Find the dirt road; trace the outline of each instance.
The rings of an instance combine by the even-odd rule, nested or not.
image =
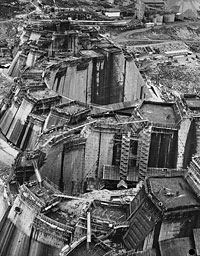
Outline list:
[[[118,43],[122,43],[122,44],[128,41],[134,40],[132,41],[138,41],[138,39],[134,39],[134,34],[140,33],[142,34],[143,32],[150,31],[152,30],[151,26],[150,28],[146,28],[136,29],[124,32],[121,33],[116,36],[112,36],[112,40]],[[161,26],[155,26],[154,25],[153,30],[159,29],[163,27],[167,28],[174,27],[183,27],[187,25],[196,26],[200,26],[200,20],[196,20],[198,21],[189,21],[177,22],[169,24],[164,24]],[[160,39],[160,41],[166,41],[166,39]],[[149,39],[147,38],[146,40],[148,41]],[[142,41],[144,41],[143,38]],[[159,40],[154,40],[157,41]]]

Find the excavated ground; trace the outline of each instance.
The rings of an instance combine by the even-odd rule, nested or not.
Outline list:
[[[138,49],[133,51],[136,52],[141,56],[143,60],[136,62],[138,67],[147,67],[143,71],[144,77],[149,79],[153,84],[158,86],[162,90],[168,89],[172,91],[177,91],[181,93],[200,93],[199,89],[200,77],[200,21],[192,22],[185,22],[175,23],[158,27],[127,32],[117,36],[115,39],[118,43],[126,47],[131,51],[136,48]],[[194,53],[190,56],[174,58],[171,62],[166,60],[165,52],[170,51],[176,51],[183,50],[186,49],[190,50]],[[149,53],[146,52],[146,48],[149,44],[153,50],[158,49],[157,55],[163,55],[163,58],[156,60],[152,57],[149,61]]]
[[[9,19],[13,17],[13,16],[22,12],[24,12],[28,10],[26,9],[29,5],[29,9],[31,7],[30,5],[19,0],[1,0],[0,3],[0,19]]]
[[[199,42],[200,36],[200,21],[198,20],[196,21],[189,21],[179,22],[168,24],[163,24],[163,26],[156,27],[150,28],[146,28],[138,29],[121,33],[113,35],[113,40],[114,40],[118,43],[125,46],[128,45],[135,45],[142,44],[146,42],[150,43],[154,43],[163,41],[176,40],[181,40],[185,42],[187,41],[188,43],[195,42]]]

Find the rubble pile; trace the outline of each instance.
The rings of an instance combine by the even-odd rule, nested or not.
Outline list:
[[[186,42],[178,41],[166,41],[168,42],[163,42],[138,45],[128,46],[126,48],[129,52],[129,53],[134,55],[135,61],[137,66],[142,73],[144,78],[148,81],[157,86],[161,90],[162,94],[161,98],[167,100],[174,98],[169,95],[175,91],[182,94],[187,93],[194,93],[198,94],[199,92],[198,83],[199,85],[199,60],[198,55],[192,52],[190,46]],[[165,97],[164,93],[165,95],[168,90],[169,97]]]
[[[200,68],[198,67],[191,67],[181,66],[175,66],[171,65],[169,66],[165,64],[164,65],[160,65],[153,68],[155,69],[149,70],[148,69],[147,75],[154,83],[158,82],[164,86],[181,93],[195,93],[199,94],[199,87],[198,85],[200,81],[199,78],[200,72]]]
[[[187,25],[185,26],[174,26],[157,29],[153,29],[153,31],[145,33],[145,36],[151,39],[160,39],[160,38],[168,40],[166,39],[184,40],[198,40],[200,31],[198,26]]]
[[[171,26],[155,27],[143,32],[144,33],[137,32],[133,32],[135,33],[129,35],[129,39],[131,37],[132,39],[121,42],[123,45],[128,46],[141,44],[145,44],[145,42],[152,43],[158,43],[161,41],[165,42],[169,40],[184,42],[189,45],[192,43],[198,43],[199,39],[200,30],[198,25],[195,23],[190,22],[192,23],[186,24],[182,24]]]
[[[18,13],[20,13],[26,10],[27,3],[23,1],[19,0],[2,0],[0,3],[0,15],[1,19],[9,19],[11,18]]]
[[[0,75],[0,103],[6,95],[7,95],[11,88],[13,84],[13,80],[11,78],[10,80],[6,78],[5,77],[1,72]]]

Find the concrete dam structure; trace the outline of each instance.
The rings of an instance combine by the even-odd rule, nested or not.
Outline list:
[[[31,256],[48,255],[57,256],[62,248],[70,239],[72,231],[72,227],[68,226],[56,221],[55,219],[50,218],[43,213],[46,207],[52,207],[52,205],[58,203],[58,199],[52,196],[56,192],[54,188],[44,181],[42,189],[37,186],[36,182],[30,183],[26,185],[22,185],[19,189],[18,195],[15,198],[13,204],[9,204],[1,216],[0,227],[0,255],[5,256],[11,256],[18,255]],[[46,200],[41,199],[41,195],[44,195],[46,192]],[[6,188],[4,187],[6,193]],[[7,200],[9,200],[8,196]]]
[[[181,21],[175,29],[175,23],[153,28],[146,27],[141,30],[123,32],[115,42],[97,27],[97,23],[76,21],[64,17],[65,12],[75,15],[78,9],[50,8],[42,0],[32,2],[40,12],[20,25],[20,30],[13,43],[9,41],[7,52],[0,46],[2,52],[11,63],[1,64],[4,69],[0,74],[0,91],[4,88],[4,94],[0,95],[0,150],[0,256],[169,256],[192,255],[199,255],[200,221],[199,217],[200,205],[200,93],[199,86],[200,68],[198,38],[199,28],[186,22],[188,28],[182,28]],[[138,1],[135,9],[135,2],[123,1],[120,6],[125,13],[129,10],[142,11],[139,5],[145,2],[144,17],[156,19],[152,13],[164,8],[165,1],[147,1]],[[186,30],[189,39],[184,35],[183,41],[179,40]],[[2,166],[9,158],[9,166]],[[82,9],[82,13],[88,14],[88,9]],[[135,22],[135,17],[130,23],[131,27]],[[117,11],[110,8],[112,15]],[[110,23],[108,19],[104,24]],[[129,26],[122,30],[128,30]],[[9,79],[9,83],[3,83]]]

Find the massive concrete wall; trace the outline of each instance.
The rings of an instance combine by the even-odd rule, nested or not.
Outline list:
[[[28,141],[28,145],[25,147],[28,149],[34,150],[35,148],[36,143],[37,145],[37,140],[38,140],[40,133],[41,135],[42,129],[42,123],[36,120],[33,120],[32,131],[30,137],[27,133],[27,137],[29,138],[26,138],[30,141]]]
[[[5,197],[5,195],[4,191],[5,187],[3,183],[2,184],[0,180],[0,206],[1,204],[0,211],[0,222],[1,222],[6,213],[7,209],[8,211],[9,205]]]
[[[63,191],[67,194],[72,195],[76,195],[81,193],[82,191],[82,183],[84,178],[83,174],[84,166],[85,160],[84,162],[85,152],[85,145],[79,145],[78,147],[72,148],[73,149],[64,153],[63,166]]]
[[[91,132],[87,139],[85,151],[85,162],[84,177],[91,178],[97,178],[97,165],[99,153],[100,134],[98,131],[95,131]]]
[[[184,162],[184,157],[186,148],[186,144],[188,137],[189,132],[191,125],[191,121],[188,117],[181,122],[180,128],[178,132],[178,155],[177,164],[177,168],[183,168]]]
[[[61,142],[56,145],[52,145],[47,151],[47,159],[45,163],[41,169],[41,173],[42,177],[46,177],[51,180],[63,190],[66,194],[71,195],[76,195],[82,192],[84,188],[84,184],[88,179],[94,181],[95,185],[98,178],[102,178],[103,165],[112,165],[113,153],[114,133],[114,129],[113,132],[108,129],[95,128],[88,131],[87,138],[81,137],[74,139],[70,139]]]
[[[114,131],[113,134],[110,130],[100,129],[101,130],[96,130],[92,131],[92,132],[87,139],[85,153],[85,167],[84,176],[90,178],[102,178],[102,169],[103,165],[112,165],[113,152],[114,136]]]
[[[29,245],[29,241],[31,233],[32,225],[34,219],[36,215],[36,211],[28,205],[23,202],[20,198],[21,197],[17,197],[7,217],[2,224],[2,222],[1,221],[0,240],[0,255],[5,256],[12,256],[21,255],[23,256],[28,255]]]
[[[23,256],[57,256],[64,245],[68,241],[69,235],[69,231],[67,234],[67,229],[68,227],[54,220],[49,218],[42,214],[40,214],[41,209],[45,204],[30,191],[24,186],[22,186],[19,194],[16,198],[12,207],[7,210],[10,210],[6,212],[0,222],[0,256],[14,256],[18,255]]]
[[[90,74],[91,76],[91,64],[88,63],[88,66],[83,69],[78,70],[78,63],[79,62],[75,61],[67,64],[63,63],[63,66],[51,68],[48,71],[47,69],[48,75],[45,79],[46,83],[47,83],[48,87],[55,91],[59,94],[65,96],[65,97],[78,100],[82,102],[87,102],[90,98],[90,96],[87,100],[87,89],[91,87],[89,86],[88,85],[88,79]]]
[[[163,128],[162,132],[152,132],[151,138],[150,151],[148,163],[148,167],[163,168],[176,168],[177,156],[177,147],[178,149],[177,140],[177,133],[176,131],[172,131],[164,130]]]
[[[102,178],[103,174],[102,172],[104,170],[102,169],[103,165],[112,165],[113,154],[114,138],[114,133],[108,130],[104,130],[101,132],[100,145],[100,152],[99,159],[98,176],[100,178]]]
[[[124,101],[129,101],[133,102],[133,101],[144,97],[144,92],[142,92],[142,91],[145,86],[145,82],[140,73],[138,69],[135,64],[134,60],[132,59],[128,59],[126,60],[125,79],[124,98]]]
[[[195,123],[196,137],[196,152],[199,156],[200,152],[200,117],[196,117],[195,119]]]
[[[121,102],[125,99],[123,97],[124,75],[124,64],[125,60],[123,54],[118,48],[114,47],[112,48],[104,48],[106,49],[101,48],[99,51],[104,55],[103,69],[101,69],[99,74],[100,78],[100,82],[93,91],[94,95],[96,95],[96,100],[91,103],[96,103],[102,105]],[[93,76],[98,75],[98,73],[93,73]]]
[[[111,60],[111,67],[113,64],[113,71],[111,68],[111,85],[112,87],[110,95],[109,103],[113,103],[122,102],[124,101],[123,89],[124,91],[124,70],[125,60],[124,56],[122,52],[118,53],[116,53],[111,55],[112,59]],[[109,70],[108,71],[109,73]]]
[[[6,136],[7,136],[8,140],[9,140],[16,145],[18,141],[18,139],[21,133],[26,120],[31,111],[33,107],[33,104],[24,99],[23,99],[21,104],[10,127]]]
[[[15,102],[13,102],[11,108],[6,111],[0,121],[0,128],[2,132],[7,138],[10,141],[15,145],[17,145],[19,138],[23,130],[25,123],[25,122],[33,107],[33,104],[28,101],[25,99],[23,99],[21,105],[18,106]]]
[[[127,101],[131,101],[131,102],[144,96],[142,89],[145,85],[145,83],[140,73],[135,64],[133,59],[126,59],[123,53],[119,49],[105,50],[101,49],[98,57],[94,55],[91,59],[87,58],[85,60],[76,58],[69,60],[65,62],[48,67],[45,73],[45,82],[47,83],[48,87],[67,98],[78,100],[85,103],[93,103],[102,105]]]
[[[62,144],[57,144],[59,145],[52,146],[47,153],[47,159],[45,163],[41,169],[41,173],[42,177],[47,177],[57,185],[59,185],[61,177],[62,158],[63,146]]]
[[[6,135],[15,116],[18,110],[19,106],[17,104],[13,103],[9,109],[7,109],[7,110],[2,117],[0,121],[0,128],[3,134]]]
[[[91,84],[90,82],[91,88],[91,103],[95,103],[99,104],[102,102],[101,95],[101,88],[103,87],[104,83],[104,70],[105,62],[104,58],[93,58],[92,67],[92,71],[89,77],[91,77]]]
[[[21,68],[26,64],[27,56],[22,54],[22,51],[18,51],[13,60],[10,66],[8,71],[8,75],[12,77],[19,77],[20,75]]]
[[[27,57],[26,64],[27,67],[32,67],[35,63],[37,59],[39,56],[38,52],[35,50],[31,49]]]
[[[47,159],[45,163],[41,169],[41,173],[42,177],[46,177],[52,181],[62,190],[69,195],[76,195],[82,192],[82,183],[84,179],[85,157],[85,139],[78,139],[73,141],[64,141],[55,145],[51,146],[47,152]]]
[[[60,94],[66,96],[68,95],[70,98],[75,99],[77,99],[76,98],[82,102],[86,102],[86,91],[87,83],[86,85],[87,79],[87,69],[82,70],[78,71],[77,68],[77,66],[73,65],[72,67],[71,65],[67,67],[67,71],[64,77],[63,78],[63,84],[61,80],[61,83],[60,90],[56,91]],[[55,89],[55,82],[54,85],[53,89]]]
[[[180,238],[175,238],[171,240],[170,239],[168,240],[162,241],[159,243],[160,245],[161,256],[167,256],[174,255],[178,256],[187,255],[190,249],[193,248],[191,240],[189,237],[182,237]]]

